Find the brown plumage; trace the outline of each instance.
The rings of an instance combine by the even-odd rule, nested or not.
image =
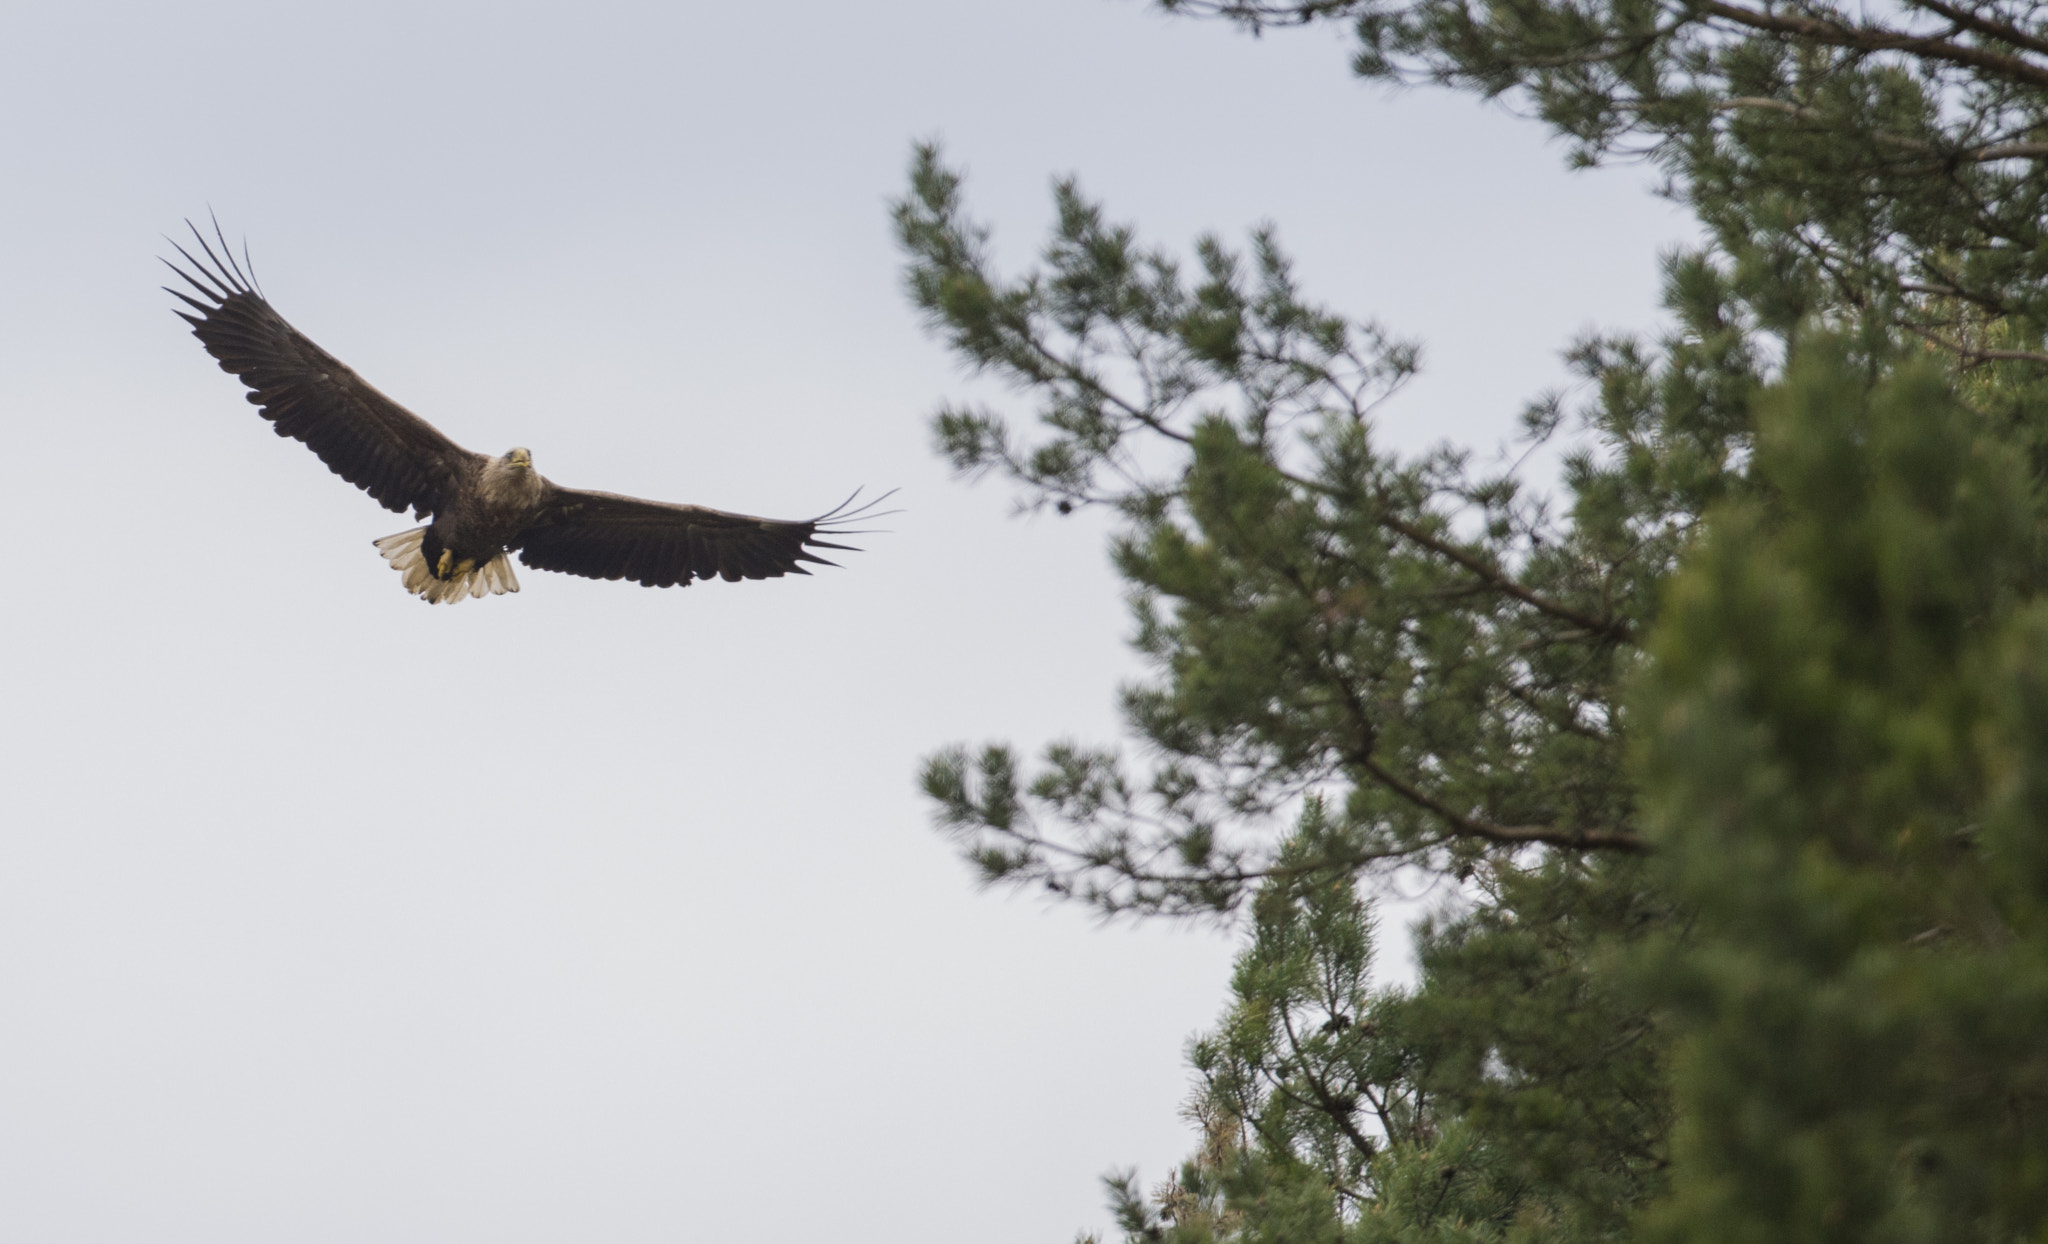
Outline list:
[[[190,269],[170,264],[199,297],[165,287],[198,314],[179,311],[208,352],[249,388],[248,398],[280,435],[303,441],[330,469],[393,511],[432,518],[428,525],[375,542],[412,591],[432,603],[518,590],[506,553],[513,550],[528,567],[602,579],[629,579],[648,586],[686,585],[694,579],[759,579],[809,573],[802,563],[832,565],[810,549],[854,550],[818,537],[851,534],[846,523],[873,514],[873,504],[855,509],[849,502],[816,519],[785,521],[557,486],[533,470],[530,453],[517,448],[495,459],[463,448],[366,382],[287,323],[266,301],[215,225],[219,253],[193,228],[204,262],[173,242]]]

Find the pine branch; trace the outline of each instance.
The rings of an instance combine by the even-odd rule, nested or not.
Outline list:
[[[1990,21],[1979,14],[1941,0],[1907,0],[1913,5],[1941,15],[1960,27],[2027,50],[2048,54],[2048,41],[2033,35],[2010,24]]]
[[[1911,35],[1875,26],[1852,26],[1810,17],[1792,16],[1746,8],[1719,0],[1688,0],[1704,12],[1764,33],[1795,36],[1826,45],[1868,52],[1899,51],[1923,58],[1977,69],[2009,81],[2048,89],[2048,69],[2017,56],[1999,53],[1933,36]]]
[[[2040,159],[2048,156],[2048,142],[2014,142],[1998,143],[1976,148],[1945,149],[1928,141],[1881,131],[1873,131],[1870,136],[1877,142],[1908,151],[1972,163],[1989,163],[2012,159]],[[1804,120],[1827,123],[1830,119],[1818,109],[1768,97],[1738,96],[1721,101],[1715,108],[1722,111],[1764,110],[1777,112]]]
[[[1565,830],[1548,826],[1501,826],[1460,813],[1449,805],[1402,779],[1369,755],[1352,757],[1352,762],[1364,772],[1403,799],[1434,814],[1450,824],[1459,835],[1512,845],[1546,845],[1577,850],[1613,850],[1631,853],[1645,853],[1649,847],[1638,835],[1624,831],[1600,828]]]

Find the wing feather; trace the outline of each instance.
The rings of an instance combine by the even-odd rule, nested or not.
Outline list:
[[[809,573],[801,563],[834,565],[810,551],[816,548],[853,549],[818,539],[821,534],[847,534],[843,521],[863,514],[843,507],[810,520],[774,520],[695,506],[651,501],[616,494],[555,487],[531,525],[511,542],[525,566],[600,579],[629,579],[650,586],[686,585],[695,579],[762,579]]]
[[[373,387],[286,322],[262,297],[222,240],[221,254],[192,226],[205,261],[173,242],[188,267],[165,261],[200,297],[166,288],[199,314],[176,311],[225,371],[237,376],[250,390],[247,396],[280,435],[304,442],[336,474],[359,487],[388,509],[425,515],[440,509],[465,474],[475,471],[486,459],[465,449]]]

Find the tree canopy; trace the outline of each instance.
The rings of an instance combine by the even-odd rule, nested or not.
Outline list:
[[[934,420],[938,447],[964,476],[1000,475],[1032,506],[1109,508],[1152,679],[1122,692],[1133,747],[1059,743],[1030,765],[1006,745],[941,749],[923,772],[938,820],[989,882],[1031,885],[1109,913],[1233,916],[1247,936],[1219,1026],[1192,1043],[1198,1151],[1166,1184],[1110,1180],[1118,1221],[1132,1240],[2023,1239],[2048,1225],[2048,646],[2043,374],[2048,281],[2040,166],[2048,152],[2048,31],[2032,6],[1920,0],[1876,8],[1639,0],[1161,1],[1256,28],[1349,21],[1364,75],[1498,95],[1572,138],[1577,159],[1650,158],[1709,230],[1706,246],[1664,261],[1670,323],[1659,338],[1591,337],[1568,345],[1593,401],[1532,400],[1523,434],[1564,447],[1562,482],[1545,490],[1454,447],[1404,458],[1375,441],[1375,411],[1417,373],[1417,350],[1381,327],[1308,302],[1273,234],[1199,241],[1189,259],[1146,244],[1066,181],[1040,264],[1003,275],[941,151],[920,148],[896,216],[913,302],[960,357],[1029,393],[1033,416],[948,404]],[[1434,869],[1465,897],[1419,930],[1420,983],[1393,990],[1371,979],[1374,881],[1395,866]]]

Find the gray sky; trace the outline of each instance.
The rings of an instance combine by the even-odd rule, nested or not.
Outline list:
[[[792,2],[777,4],[14,4],[1,17],[0,400],[9,474],[0,502],[9,544],[0,662],[0,1234],[8,1241],[361,1241],[976,1240],[1054,1244],[1103,1221],[1097,1175],[1130,1163],[1155,1180],[1188,1149],[1181,1044],[1220,1007],[1233,941],[1217,931],[1095,926],[1083,913],[974,891],[913,790],[918,756],[951,740],[1111,738],[1128,626],[1091,520],[1013,520],[1002,490],[956,485],[927,451],[926,413],[971,386],[908,312],[885,216],[915,138],[942,137],[1013,265],[1040,245],[1050,176],[1069,171],[1157,242],[1276,220],[1312,295],[1426,341],[1426,375],[1384,415],[1394,443],[1499,442],[1525,398],[1562,378],[1556,352],[1582,327],[1654,327],[1657,249],[1688,230],[1635,171],[1570,174],[1536,127],[1457,96],[1359,87],[1333,31],[1251,40],[1120,0]],[[159,236],[211,207],[248,246],[279,311],[371,381],[476,450],[526,445],[557,482],[791,517],[825,510],[857,485],[899,487],[903,512],[840,570],[805,579],[660,591],[523,571],[521,595],[432,609],[407,596],[369,542],[406,526],[267,429],[170,312]]]

